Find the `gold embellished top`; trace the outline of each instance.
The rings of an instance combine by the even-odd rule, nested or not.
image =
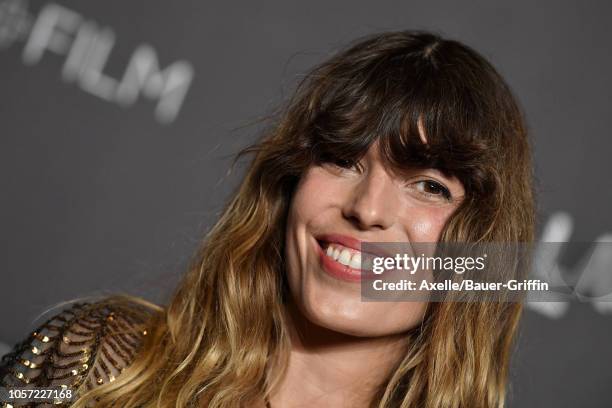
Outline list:
[[[60,387],[64,389],[70,389],[78,395],[100,384],[114,381],[133,359],[147,331],[142,311],[107,302],[79,302],[49,319],[13,348],[0,362],[0,386],[9,389],[35,387]],[[70,406],[70,401],[59,404],[32,402],[28,404],[15,406]],[[11,407],[13,403],[0,402],[0,407]]]

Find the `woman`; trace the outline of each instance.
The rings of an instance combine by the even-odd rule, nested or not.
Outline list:
[[[255,155],[244,180],[199,249],[190,268],[167,306],[161,307],[125,295],[76,305],[37,330],[5,359],[5,383],[66,384],[82,394],[73,406],[140,406],[275,407],[504,407],[509,354],[521,311],[521,303],[497,302],[362,302],[359,283],[350,276],[360,264],[354,257],[361,242],[529,242],[533,241],[534,209],[530,152],[523,116],[505,82],[491,65],[470,47],[421,30],[376,34],[360,40],[315,68],[300,84],[292,100],[263,138],[237,155]]]

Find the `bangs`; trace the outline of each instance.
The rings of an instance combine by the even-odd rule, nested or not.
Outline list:
[[[340,160],[358,161],[375,142],[379,141],[381,158],[388,169],[399,174],[417,168],[434,168],[449,176],[455,176],[462,182],[467,192],[483,192],[486,183],[484,170],[495,155],[491,135],[495,130],[487,128],[492,114],[491,108],[482,102],[483,98],[470,83],[480,79],[458,74],[459,70],[451,64],[437,64],[423,59],[421,55],[417,56],[399,54],[353,67],[342,67],[342,75],[332,75],[317,101],[307,132],[314,162],[319,163]],[[420,121],[427,141],[423,143],[419,130]]]

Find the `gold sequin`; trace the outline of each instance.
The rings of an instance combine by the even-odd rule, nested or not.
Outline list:
[[[120,312],[106,309],[104,314],[98,313],[81,315],[87,319],[80,323],[81,314],[71,313],[76,316],[69,316],[71,320],[59,319],[59,323],[67,323],[62,326],[58,324],[44,327],[30,332],[32,336],[27,339],[26,353],[14,359],[15,369],[11,371],[12,382],[20,381],[25,388],[26,382],[30,387],[33,383],[38,386],[40,381],[39,377],[30,377],[28,369],[34,369],[38,371],[45,368],[45,373],[57,376],[58,372],[52,373],[46,369],[48,364],[52,370],[61,370],[62,376],[67,377],[64,384],[57,384],[64,390],[81,386],[86,377],[97,365],[93,359],[96,355],[97,349],[101,344],[95,334],[96,327],[107,325],[109,329],[116,329],[115,320],[123,326],[130,326],[130,334],[141,332],[141,336],[149,336],[148,325],[144,324],[132,325],[130,320],[122,321]],[[120,363],[111,360],[105,363],[112,363],[113,376],[106,369],[107,374],[101,373],[99,377],[92,376],[88,386],[99,385],[116,381],[126,367],[121,367]],[[109,346],[115,350],[127,364],[133,350],[132,337],[123,342],[117,341]],[[77,329],[76,338],[68,331],[69,325],[74,319]],[[65,361],[62,352],[74,358]],[[11,406],[4,403],[0,400],[0,407]],[[114,330],[110,330],[111,337],[115,335]],[[61,343],[66,343],[61,348]],[[90,336],[90,331],[94,336]],[[49,348],[53,344],[53,349]],[[60,406],[65,405],[65,401]]]

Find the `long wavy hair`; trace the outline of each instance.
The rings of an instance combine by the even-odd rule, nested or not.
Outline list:
[[[73,406],[78,408],[95,399],[97,406],[144,407],[207,406],[213,408],[247,406],[264,399],[279,382],[291,347],[282,311],[289,294],[284,275],[284,233],[288,207],[296,184],[308,167],[329,161],[358,159],[378,139],[385,163],[395,167],[416,166],[434,167],[459,178],[465,187],[466,197],[446,222],[439,242],[532,242],[534,233],[534,203],[530,146],[522,113],[507,84],[493,66],[469,46],[427,31],[384,32],[361,38],[316,67],[299,82],[291,99],[271,117],[270,125],[257,142],[240,151],[236,157],[253,156],[246,174],[215,225],[206,234],[181,282],[166,306],[152,306],[147,325],[150,334],[144,337],[139,354],[115,381],[86,392]],[[387,408],[394,407],[504,407],[509,360],[522,306],[520,302],[442,302],[430,304],[422,324],[407,333],[409,348],[371,402],[371,407]],[[428,143],[424,146],[418,134],[418,120],[423,124]],[[123,303],[144,301],[118,296],[109,301]]]

